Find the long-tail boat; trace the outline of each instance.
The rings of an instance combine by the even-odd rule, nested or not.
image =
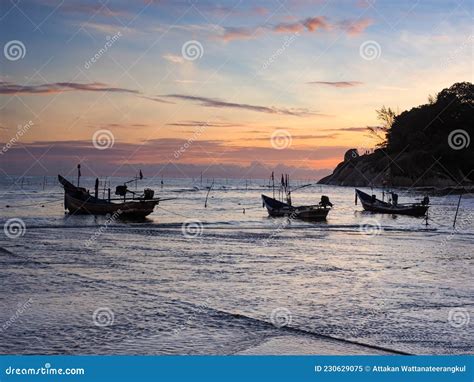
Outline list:
[[[356,188],[356,197],[355,201],[357,205],[357,198],[361,201],[364,210],[377,213],[417,216],[425,216],[429,208],[429,199],[426,195],[421,202],[398,204],[398,195],[392,192],[389,193],[391,200],[387,201],[377,199],[375,195],[370,195]]]
[[[326,220],[328,213],[333,205],[327,196],[321,196],[320,204],[300,206],[293,206],[291,198],[291,192],[288,175],[282,176],[281,184],[278,191],[281,200],[275,199],[274,173],[272,173],[271,179],[273,183],[273,198],[262,194],[263,205],[267,210],[269,215],[273,217],[281,217],[286,216],[306,220]]]
[[[80,166],[78,166],[78,186],[76,186],[60,175],[58,175],[58,179],[64,190],[64,207],[72,214],[83,214],[96,215],[117,214],[121,217],[128,218],[142,218],[152,213],[155,207],[161,201],[170,199],[154,198],[154,191],[151,189],[145,189],[141,195],[128,189],[127,182],[116,187],[115,194],[120,198],[111,198],[109,187],[108,191],[108,197],[104,199],[99,198],[98,191],[99,182],[96,178],[95,191],[94,195],[91,195],[90,191],[83,187],[79,187],[80,171]],[[132,180],[133,181],[144,178],[140,170],[140,177]]]

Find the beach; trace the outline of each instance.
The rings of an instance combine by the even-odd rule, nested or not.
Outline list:
[[[334,186],[311,186],[293,194],[294,204],[317,202],[322,194],[329,196],[334,205],[326,222],[311,223],[283,218],[269,218],[261,203],[260,194],[272,192],[263,180],[242,181],[217,179],[204,208],[208,182],[189,179],[165,179],[163,189],[159,180],[144,181],[161,196],[178,198],[160,204],[145,222],[133,222],[90,216],[72,216],[65,214],[62,204],[62,190],[51,177],[43,190],[40,177],[12,186],[9,179],[2,179],[2,226],[10,219],[21,219],[25,226],[16,237],[1,236],[0,241],[0,322],[11,322],[1,330],[0,349],[4,354],[393,354],[399,352],[414,354],[467,354],[472,352],[473,334],[460,318],[472,315],[472,270],[474,232],[469,220],[474,211],[474,199],[469,195],[463,196],[456,231],[451,226],[459,196],[432,197],[429,225],[421,218],[367,214],[354,204],[354,189]],[[421,199],[422,195],[399,190],[400,199]],[[93,187],[93,179],[84,178],[84,186]]]

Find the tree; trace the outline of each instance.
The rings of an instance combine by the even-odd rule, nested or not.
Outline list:
[[[368,126],[367,128],[369,132],[373,137],[377,138],[380,142],[376,146],[380,148],[386,147],[387,143],[387,135],[392,127],[395,121],[397,114],[389,107],[382,106],[379,110],[376,110],[377,118],[381,123],[381,126]]]

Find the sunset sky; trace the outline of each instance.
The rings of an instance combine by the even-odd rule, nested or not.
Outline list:
[[[384,105],[399,111],[427,102],[427,97],[459,81],[472,81],[472,1],[384,1],[380,0],[314,1],[309,0],[241,1],[161,0],[111,1],[3,0],[0,7],[1,54],[0,63],[0,174],[33,175],[68,173],[81,161],[84,175],[130,174],[142,167],[150,174],[181,177],[196,176],[202,171],[212,177],[264,177],[274,169],[286,169],[297,177],[318,178],[331,172],[348,148],[372,148],[377,142],[368,137],[365,128],[377,124],[374,110]]]

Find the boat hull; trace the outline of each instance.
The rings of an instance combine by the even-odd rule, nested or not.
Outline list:
[[[364,210],[375,213],[392,214],[412,216],[418,217],[425,216],[430,206],[417,203],[401,205],[393,205],[389,203],[376,199],[373,201],[371,196],[357,189],[356,190],[357,195],[364,209]]]
[[[152,213],[155,207],[160,202],[156,201],[133,201],[121,203],[111,203],[98,201],[93,197],[85,199],[78,199],[67,193],[65,195],[65,207],[70,213],[75,214],[101,215],[114,214],[119,214],[119,216],[128,217],[145,217]]]
[[[155,199],[146,199],[125,201],[120,203],[116,203],[90,195],[86,189],[75,186],[58,174],[58,181],[63,185],[65,193],[64,196],[64,207],[72,214],[103,215],[112,214],[116,214],[120,217],[127,218],[142,218],[147,216],[153,212],[155,206],[159,204],[159,200]]]
[[[296,218],[304,220],[311,220],[315,221],[320,220],[326,220],[328,214],[331,208],[323,207],[318,205],[306,206],[295,207],[279,201],[275,199],[269,197],[265,195],[262,195],[263,203],[267,210],[269,215],[273,217],[289,217]]]

